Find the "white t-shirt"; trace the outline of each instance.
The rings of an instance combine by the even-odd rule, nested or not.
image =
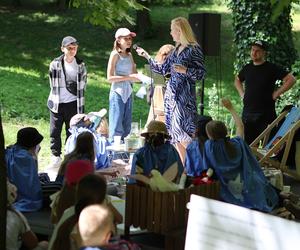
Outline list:
[[[7,215],[6,236],[6,249],[9,250],[17,250],[21,248],[22,242],[21,236],[25,233],[31,230],[29,225],[25,217],[19,212],[15,210],[16,211],[7,210]]]
[[[64,74],[62,75],[62,79],[60,91],[59,95],[60,103],[67,103],[75,101],[77,98],[77,97],[69,92],[66,88],[66,79],[69,80],[71,80],[77,82],[78,64],[77,65],[76,60],[75,57],[71,63],[68,63],[64,58],[64,62],[65,72],[67,77],[66,78]]]

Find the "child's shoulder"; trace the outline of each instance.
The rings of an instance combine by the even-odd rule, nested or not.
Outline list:
[[[117,50],[112,50],[110,55],[113,56],[119,56],[119,54]]]

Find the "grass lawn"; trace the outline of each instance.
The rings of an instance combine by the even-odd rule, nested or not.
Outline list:
[[[50,152],[49,147],[49,112],[46,106],[47,97],[49,93],[48,66],[51,60],[60,55],[60,42],[64,36],[71,35],[77,38],[80,43],[78,55],[85,60],[88,70],[88,84],[86,94],[86,112],[94,111],[104,107],[108,109],[108,98],[110,85],[106,82],[106,71],[107,61],[113,44],[115,28],[111,30],[106,30],[100,27],[95,27],[83,22],[83,14],[78,10],[59,11],[50,5],[42,5],[18,9],[13,9],[0,5],[0,21],[1,25],[0,44],[0,99],[2,106],[3,125],[6,145],[14,143],[18,129],[25,126],[35,126],[44,136],[40,158],[40,167],[43,168],[49,161]],[[208,109],[208,97],[207,90],[215,83],[220,84],[222,96],[229,96],[240,111],[241,104],[238,96],[233,86],[233,67],[234,53],[232,46],[231,13],[225,6],[200,4],[192,7],[153,7],[150,12],[153,23],[154,37],[143,40],[139,39],[138,34],[135,41],[154,55],[161,45],[172,41],[169,31],[170,20],[178,15],[188,17],[188,13],[192,13],[204,11],[209,12],[218,12],[222,14],[221,31],[221,58],[207,57],[205,61],[207,72],[205,83],[205,113]],[[133,121],[145,123],[147,118],[149,107],[145,100],[134,97]],[[295,33],[296,41],[299,41],[299,10],[296,11],[294,26],[298,29]],[[142,71],[145,60],[134,54],[138,69]],[[140,87],[136,84],[135,91]],[[221,71],[216,69],[221,65]]]

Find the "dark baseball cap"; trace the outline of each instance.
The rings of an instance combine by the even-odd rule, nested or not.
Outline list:
[[[257,40],[253,42],[252,41],[251,46],[257,46],[264,50],[267,50],[267,43],[261,40]]]
[[[75,38],[71,36],[67,36],[63,38],[61,45],[63,47],[65,47],[71,44],[75,44],[77,45],[79,44],[76,38]]]

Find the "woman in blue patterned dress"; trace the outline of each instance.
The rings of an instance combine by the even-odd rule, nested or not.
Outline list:
[[[203,62],[203,55],[202,50],[198,43],[186,18],[178,17],[171,21],[171,31],[170,33],[175,43],[176,47],[172,54],[167,59],[163,64],[159,64],[149,56],[149,55],[144,49],[140,48],[136,50],[139,55],[144,57],[148,60],[152,70],[158,73],[165,75],[170,74],[170,78],[167,84],[165,95],[164,105],[166,120],[166,126],[172,138],[172,142],[176,147],[180,154],[182,161],[184,162],[186,146],[191,142],[195,130],[195,126],[194,122],[197,111],[196,106],[196,101],[195,84],[196,80],[200,80],[204,77],[205,73]]]

